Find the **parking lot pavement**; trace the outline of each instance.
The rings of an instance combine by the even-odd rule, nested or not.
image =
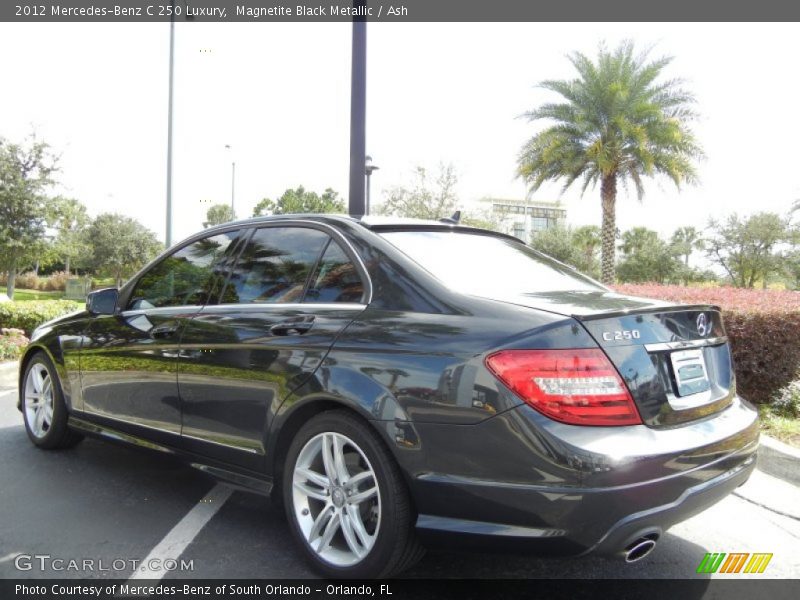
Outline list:
[[[15,402],[15,390],[0,391],[0,524],[0,578],[52,576],[77,577],[131,577],[133,569],[97,571],[99,560],[107,567],[115,560],[140,560],[152,553],[191,510],[216,495],[217,485],[202,474],[169,458],[89,439],[68,452],[44,452],[33,447],[27,439]],[[706,552],[766,552],[775,554],[762,577],[788,578],[800,575],[800,560],[797,549],[800,538],[800,519],[770,510],[764,502],[778,495],[783,506],[792,506],[797,489],[758,472],[741,490],[707,511],[671,529],[648,558],[630,566],[621,561],[592,557],[580,559],[544,559],[512,554],[458,554],[433,551],[404,576],[416,578],[699,578],[695,571]],[[165,578],[294,578],[313,577],[293,544],[282,511],[258,496],[237,492],[230,495],[201,529],[179,545],[182,554],[170,558],[192,561],[192,570],[166,572]],[[19,554],[44,554],[67,560],[94,560],[94,570],[55,571],[51,568],[42,571],[35,562],[30,570],[20,572],[15,565]]]

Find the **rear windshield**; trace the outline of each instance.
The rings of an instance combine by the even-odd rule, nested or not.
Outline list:
[[[523,244],[509,239],[487,235],[445,231],[394,231],[380,233],[383,237],[455,291],[473,295],[496,298],[512,295],[560,291],[596,291],[604,289],[590,279],[565,266],[534,251]]]

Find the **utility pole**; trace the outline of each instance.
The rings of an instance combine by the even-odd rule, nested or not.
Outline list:
[[[350,146],[349,210],[350,215],[357,218],[362,217],[366,211],[365,191],[366,129],[366,16],[354,17],[352,33],[351,99]],[[366,0],[353,0],[353,8],[366,7]]]

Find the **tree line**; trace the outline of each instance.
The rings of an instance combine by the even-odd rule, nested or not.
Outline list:
[[[762,212],[746,217],[732,214],[721,220],[711,220],[704,230],[689,226],[677,228],[669,238],[662,238],[658,232],[645,227],[635,227],[623,232],[617,231],[614,237],[618,257],[615,263],[616,280],[625,283],[639,283],[686,284],[704,282],[718,282],[743,288],[766,287],[771,283],[781,284],[793,289],[800,289],[800,229],[792,223],[791,214],[784,216],[774,213]],[[560,227],[536,233],[530,241],[533,247],[596,278],[600,276],[599,249],[601,245],[600,229],[594,225],[577,228]],[[701,256],[712,269],[690,264],[691,256]]]
[[[0,270],[6,274],[8,296],[13,299],[17,274],[60,266],[68,274],[83,272],[113,278],[119,283],[153,258],[163,247],[154,233],[132,218],[113,213],[105,213],[90,219],[85,205],[77,199],[50,193],[56,185],[59,171],[58,158],[47,143],[32,135],[22,143],[16,143],[0,138]]]

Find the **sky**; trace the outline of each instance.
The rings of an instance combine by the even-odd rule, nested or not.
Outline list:
[[[677,191],[668,181],[650,180],[643,203],[621,189],[617,211],[619,227],[647,226],[667,235],[681,225],[705,226],[710,217],[765,210],[785,213],[799,197],[800,79],[796,75],[800,44],[797,24],[734,24],[370,23],[368,29],[367,152],[380,168],[372,177],[373,205],[393,186],[410,182],[416,164],[435,170],[439,163],[453,163],[459,178],[457,190],[463,208],[474,208],[482,197],[523,198],[526,188],[515,172],[518,149],[538,129],[519,115],[553,97],[535,86],[540,80],[573,77],[566,55],[575,50],[592,55],[602,41],[611,46],[630,38],[641,48],[652,47],[652,56],[674,56],[664,76],[683,78],[696,96],[701,117],[693,126],[707,157],[699,166],[700,184]],[[178,23],[176,27],[174,154],[174,242],[199,230],[210,205],[231,202],[231,162],[236,162],[236,213],[242,218],[263,197],[277,198],[285,189],[301,185],[319,192],[330,186],[347,198],[349,156],[350,25],[345,23]],[[114,211],[136,218],[163,238],[165,229],[168,24],[1,23],[0,53],[3,57],[3,91],[0,95],[0,136],[18,142],[34,131],[60,154],[59,192],[82,200],[92,215]],[[532,199],[563,202],[571,225],[600,224],[600,190],[563,190],[555,183],[536,191]]]

